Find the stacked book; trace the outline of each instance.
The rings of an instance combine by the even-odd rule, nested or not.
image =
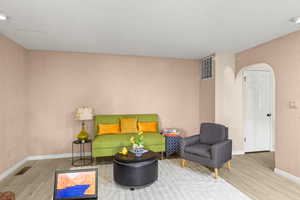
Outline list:
[[[180,134],[180,133],[179,129],[173,128],[167,128],[162,130],[162,135],[167,136],[179,136]]]

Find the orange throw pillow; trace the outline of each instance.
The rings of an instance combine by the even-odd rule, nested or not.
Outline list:
[[[139,131],[148,132],[158,132],[157,129],[157,122],[139,122],[138,125]]]
[[[118,124],[98,124],[98,131],[99,129],[98,135],[111,134],[119,134],[121,132],[120,129],[120,125]]]
[[[124,133],[136,133],[138,132],[137,127],[137,118],[121,118],[121,132]]]

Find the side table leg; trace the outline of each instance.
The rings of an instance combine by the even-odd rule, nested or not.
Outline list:
[[[90,157],[91,161],[91,165],[96,165],[96,162],[93,161],[96,159],[93,158],[92,149],[92,143],[91,141],[90,148],[90,155],[91,153]]]
[[[82,148],[82,143],[80,143],[80,166],[83,166],[83,161]]]
[[[96,158],[92,157],[91,156],[92,163],[91,164],[95,166],[96,164],[97,166]]]
[[[74,166],[74,143],[72,143],[72,166]]]
[[[86,144],[83,144],[83,166],[85,166],[85,152],[84,145]]]

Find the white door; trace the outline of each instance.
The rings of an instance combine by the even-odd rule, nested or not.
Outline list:
[[[271,142],[272,112],[271,114],[272,106],[272,81],[271,72],[265,71],[259,71],[249,70],[245,71],[244,78],[245,94],[244,92],[245,103],[244,107],[245,111],[245,152],[266,151],[271,150]]]

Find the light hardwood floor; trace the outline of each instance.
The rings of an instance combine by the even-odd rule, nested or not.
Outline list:
[[[232,163],[232,169],[229,171],[224,168],[220,170],[220,175],[221,177],[254,200],[300,200],[300,184],[292,182],[284,177],[278,175],[273,172],[274,168],[274,153],[266,152],[264,153],[253,153],[234,157]]]
[[[219,175],[238,189],[254,200],[300,200],[300,185],[292,182],[283,177],[277,175],[273,172],[274,164],[274,153],[257,153],[235,156],[232,161],[232,169],[230,170],[224,167],[219,171]],[[19,176],[11,176],[0,182],[0,191],[5,191],[9,190],[15,192],[17,196],[17,200],[50,200],[52,195],[53,173],[55,169],[69,169],[71,166],[71,159],[55,159],[51,160],[29,161],[24,165],[33,167],[23,175]]]

